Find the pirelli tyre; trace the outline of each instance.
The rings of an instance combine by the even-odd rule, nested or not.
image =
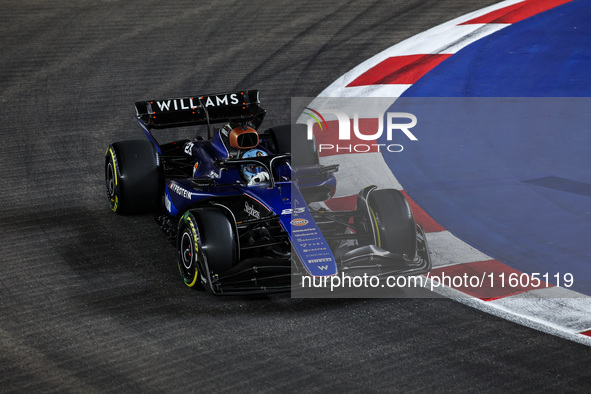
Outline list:
[[[205,283],[211,283],[211,275],[223,274],[236,264],[238,257],[238,249],[235,226],[220,207],[202,207],[189,210],[182,215],[179,221],[177,235],[177,257],[178,267],[185,284],[192,288],[201,289]]]
[[[112,143],[108,148],[105,155],[105,174],[106,188],[109,205],[114,212],[121,214],[130,214],[154,212],[160,207],[162,201],[163,183],[163,173],[157,152],[152,142],[145,140],[130,140]]]
[[[274,146],[273,153],[292,153],[291,161],[293,166],[302,166],[319,164],[319,158],[318,151],[315,139],[307,140],[307,125],[299,124],[294,125],[283,125],[274,127],[268,130]]]
[[[409,205],[405,197],[400,191],[393,189],[383,189],[381,190],[372,190],[367,197],[365,205],[366,211],[364,215],[369,222],[368,231],[372,232],[373,240],[375,245],[390,252],[408,256],[408,258],[413,259],[417,251],[417,236],[416,227],[413,215]]]

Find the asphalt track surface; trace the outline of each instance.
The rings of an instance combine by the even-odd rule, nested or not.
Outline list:
[[[107,145],[112,141],[142,137],[132,117],[134,100],[253,88],[260,89],[268,114],[264,126],[288,122],[291,96],[314,96],[342,74],[379,51],[418,32],[492,3],[486,1],[298,2],[172,2],[62,1],[58,4],[42,1],[4,1],[0,15],[1,179],[0,202],[0,392],[151,392],[402,391],[521,392],[542,391],[587,392],[591,387],[591,349],[494,317],[447,299],[291,299],[288,295],[251,298],[237,297],[221,298],[185,289],[178,273],[173,250],[150,217],[119,217],[109,212],[104,193],[102,160]]]

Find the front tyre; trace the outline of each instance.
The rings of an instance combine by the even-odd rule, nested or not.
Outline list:
[[[378,246],[390,252],[402,254],[407,256],[413,260],[417,249],[417,234],[415,222],[411,209],[403,195],[400,191],[392,189],[384,189],[382,190],[376,190],[369,195],[369,207],[372,223],[373,221],[377,247]]]
[[[406,255],[409,259],[413,259],[417,251],[417,233],[415,221],[410,207],[405,197],[400,191],[393,189],[384,189],[380,190],[374,190],[369,193],[363,207],[366,224],[363,226],[369,234],[375,245],[390,252],[402,255]]]
[[[184,213],[179,221],[177,233],[177,260],[180,272],[185,284],[192,288],[201,288],[202,284],[209,282],[212,286],[211,279],[229,270],[237,263],[239,254],[238,242],[234,222],[229,219],[222,209],[215,207],[198,207]]]

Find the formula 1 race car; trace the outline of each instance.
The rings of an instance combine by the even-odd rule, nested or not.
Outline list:
[[[415,275],[429,272],[431,264],[424,230],[415,222],[408,203],[399,191],[368,186],[359,192],[356,209],[352,211],[330,211],[319,204],[335,195],[337,165],[320,165],[316,145],[298,125],[286,125],[258,131],[266,112],[261,108],[258,91],[251,90],[219,94],[136,102],[137,120],[148,139],[115,142],[107,148],[105,160],[106,190],[111,209],[119,214],[153,213],[163,230],[176,245],[179,270],[186,285],[193,288],[206,288],[215,294],[239,294],[287,291],[305,275],[325,277],[335,275]],[[160,144],[154,136],[154,130],[184,127],[195,133],[195,127],[207,128],[207,135]],[[212,124],[221,125],[213,134]]]

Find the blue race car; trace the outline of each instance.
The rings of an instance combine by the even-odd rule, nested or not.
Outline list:
[[[148,139],[115,142],[108,147],[105,158],[106,191],[111,209],[118,214],[153,213],[161,227],[176,246],[179,269],[185,284],[192,288],[207,288],[214,294],[239,294],[287,291],[305,275],[320,277],[336,275],[415,275],[429,272],[431,265],[427,243],[423,229],[415,222],[408,203],[399,191],[368,186],[359,192],[356,209],[352,211],[330,211],[319,204],[335,195],[337,165],[320,165],[315,142],[306,138],[306,131],[297,127],[305,125],[286,125],[258,131],[266,112],[260,105],[258,90],[250,90],[218,94],[136,102],[137,121]],[[165,129],[167,134],[175,135],[177,126],[183,133],[198,127],[206,128],[207,138],[180,139],[165,143],[159,143],[153,135],[156,130]],[[212,133],[211,129],[214,124],[220,126]]]

